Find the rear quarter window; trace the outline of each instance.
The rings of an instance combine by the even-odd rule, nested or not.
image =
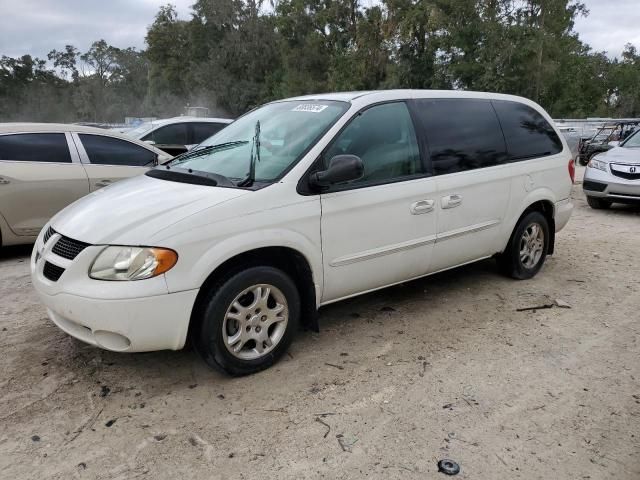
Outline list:
[[[503,130],[510,160],[514,161],[557,154],[563,150],[562,142],[551,125],[539,112],[525,104],[510,101],[494,100],[492,102],[495,108]]]

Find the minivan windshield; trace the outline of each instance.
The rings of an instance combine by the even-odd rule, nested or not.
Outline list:
[[[207,173],[222,176],[237,182],[246,177],[249,171],[251,158],[255,153],[256,125],[259,121],[259,161],[255,161],[255,181],[260,182],[270,182],[278,178],[298,160],[349,108],[349,103],[337,101],[305,100],[293,100],[267,104],[248,113],[199,145],[190,152],[174,159],[169,163],[169,167],[190,171],[196,174]]]

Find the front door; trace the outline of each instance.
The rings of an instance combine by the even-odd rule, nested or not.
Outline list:
[[[323,303],[424,275],[428,272],[436,231],[436,180],[426,176],[413,124],[405,102],[393,102],[370,107],[357,115],[337,137],[322,157],[325,167],[334,155],[351,154],[361,157],[364,165],[364,175],[361,179],[335,186],[321,196],[322,217],[321,228],[324,274]]]
[[[8,134],[0,136],[0,214],[4,217],[14,234],[22,236],[36,236],[49,219],[60,210],[89,192],[87,176],[74,150],[68,147],[73,145],[69,134],[44,132],[42,133],[26,133]]]

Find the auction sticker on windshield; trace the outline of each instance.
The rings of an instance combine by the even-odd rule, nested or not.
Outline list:
[[[317,113],[321,112],[328,107],[326,106],[328,105],[308,104],[301,104],[297,106],[291,111]]]

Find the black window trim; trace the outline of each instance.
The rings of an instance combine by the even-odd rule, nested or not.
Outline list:
[[[385,100],[366,105],[355,112],[333,137],[303,175],[301,176],[296,189],[298,194],[305,196],[310,196],[354,190],[410,181],[420,179],[429,178],[433,176],[430,172],[430,161],[425,160],[427,157],[422,133],[418,127],[417,120],[410,104],[413,100],[410,98],[399,98],[395,99]],[[420,162],[424,171],[422,173],[375,182],[356,184],[346,184],[341,187],[333,188],[322,191],[317,191],[312,189],[309,184],[308,179],[310,175],[318,171],[325,155],[333,143],[354,120],[367,110],[374,107],[393,103],[404,103],[409,113],[416,137],[420,158]]]
[[[71,162],[58,162],[36,161],[32,161],[12,159],[0,159],[0,162],[7,162],[25,164],[36,164],[59,165],[81,165],[82,163],[79,155],[76,155],[72,146],[72,144],[75,149],[75,145],[71,136],[71,132],[67,131],[53,130],[40,130],[36,131],[22,131],[4,132],[0,133],[0,137],[15,135],[22,135],[29,134],[27,135],[50,134],[59,134],[64,136]]]
[[[118,136],[109,135],[101,132],[95,132],[75,131],[71,133],[72,142],[73,141],[78,152],[80,164],[86,165],[90,165],[98,167],[110,167],[141,168],[154,168],[153,164],[144,166],[111,164],[101,164],[92,162],[79,135],[90,135],[104,137],[125,142],[146,150],[155,156],[156,162],[159,162],[159,154],[145,144],[140,144],[126,138],[122,138]]]

